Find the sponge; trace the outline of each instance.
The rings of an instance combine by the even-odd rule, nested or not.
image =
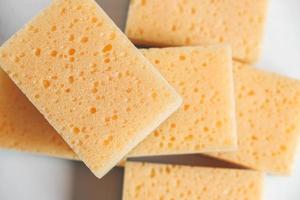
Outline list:
[[[166,199],[213,200],[234,200],[238,199],[257,200],[262,199],[262,190],[263,178],[262,173],[248,170],[225,169],[183,166],[175,165],[155,164],[145,163],[127,162],[125,166],[125,174],[123,192],[123,200],[161,200]]]
[[[134,43],[139,45],[174,46],[195,45],[228,44],[232,46],[234,58],[246,62],[254,63],[259,58],[262,39],[267,10],[267,0],[261,0],[257,1],[249,0],[165,0],[131,0],[126,27],[126,34]]]
[[[149,136],[138,145],[134,150],[130,152],[129,157],[157,155],[180,154],[236,150],[237,137],[236,136],[236,129],[235,106],[234,99],[231,49],[227,46],[212,46],[208,47],[180,47],[156,49],[142,50],[146,58],[150,60],[170,83],[171,83],[184,99],[183,106],[174,114]]]
[[[75,152],[85,163],[97,177],[101,177],[116,164],[135,146],[156,128],[180,106],[182,100],[176,92],[159,73],[129,41],[104,12],[94,0],[54,0],[49,6],[4,44],[0,49],[0,65],[27,97]]]
[[[297,152],[297,144],[299,140],[300,130],[300,81],[293,80],[279,75],[254,68],[245,64],[234,62],[234,68],[235,94],[237,110],[237,118],[238,144],[239,148],[237,152],[217,153],[213,153],[208,155],[255,169],[265,171],[276,174],[285,175],[291,174],[294,158]]]

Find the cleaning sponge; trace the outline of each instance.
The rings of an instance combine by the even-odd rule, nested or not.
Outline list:
[[[262,199],[262,192],[263,176],[261,172],[245,170],[228,169],[182,166],[176,165],[156,164],[132,162],[127,162],[125,166],[125,174],[123,192],[123,200],[161,200],[166,199],[213,200],[235,200],[237,199],[258,200]]]
[[[156,49],[142,50],[146,58],[150,60],[183,97],[184,101],[180,109],[175,113],[157,129],[136,147],[129,155],[130,157],[137,156],[163,155],[172,154],[179,154],[236,150],[237,139],[236,134],[235,106],[234,99],[231,49],[227,46],[211,46],[209,47],[180,47]]]
[[[258,58],[260,53],[260,49],[267,10],[267,0],[261,0],[257,1],[249,0],[165,0],[131,0],[126,27],[126,33],[131,40],[136,44],[142,45],[171,46],[226,44],[231,44],[233,51],[233,58],[247,62],[255,62]]]
[[[118,162],[134,147],[181,105],[181,99],[175,91],[167,82],[129,41],[113,23],[99,6],[92,0],[54,0],[49,7],[43,11],[10,39],[0,48],[0,64],[10,77],[44,116],[48,121],[93,172],[96,176],[101,177]]]
[[[235,95],[237,111],[238,151],[234,152],[220,153],[213,153],[209,155],[255,169],[283,175],[289,174],[292,169],[294,158],[297,152],[297,148],[300,132],[300,81],[295,80],[258,69],[252,67],[235,61],[234,66]]]

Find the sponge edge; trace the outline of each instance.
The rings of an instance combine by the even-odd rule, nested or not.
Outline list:
[[[159,155],[181,154],[211,152],[236,150],[237,146],[236,127],[235,106],[233,86],[232,61],[231,50],[229,46],[219,45],[214,46],[200,47],[179,47],[141,50],[147,59],[154,64],[163,75],[175,88],[184,97],[184,102],[180,109],[175,113],[158,128],[129,153],[128,157]]]
[[[125,170],[123,192],[123,200],[173,199],[190,199],[213,200],[229,199],[227,200],[239,199],[258,200],[262,199],[263,181],[263,174],[259,172],[247,170],[223,169],[200,167],[181,166],[177,165],[156,164],[133,162],[127,162],[125,166]]]
[[[49,122],[92,171],[96,176],[101,177],[130,151],[136,145],[181,105],[182,100],[176,92],[167,82],[117,28],[100,7],[93,0],[56,0],[46,9],[3,45],[0,50],[0,64],[10,77],[44,116]]]
[[[234,71],[235,93],[237,113],[237,124],[239,149],[235,152],[221,153],[211,153],[207,155],[239,164],[254,169],[282,175],[289,175],[292,171],[294,159],[297,152],[297,146],[299,141],[300,131],[300,81],[295,80],[272,73],[257,69],[242,63],[234,62]]]
[[[268,0],[262,0],[253,2],[252,0],[230,0],[222,1],[200,0],[180,0],[176,1],[172,0],[153,0],[149,1],[141,0],[131,0],[128,15],[126,27],[126,34],[134,43],[139,45],[160,46],[160,47],[167,46],[205,45],[218,44],[231,44],[234,58],[245,62],[254,63],[258,58],[260,54],[264,27],[266,17]]]

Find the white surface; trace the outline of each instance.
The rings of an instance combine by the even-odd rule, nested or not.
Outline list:
[[[122,169],[115,169],[101,180],[96,179],[86,168],[83,164],[75,162],[20,153],[5,151],[0,151],[0,200],[64,200],[83,199],[92,200],[97,199],[114,200],[121,199]],[[300,79],[300,0],[270,0],[269,14],[264,42],[262,59],[257,66],[289,76]],[[50,2],[50,0],[0,0],[0,45],[20,28],[27,21]],[[266,177],[264,200],[300,200],[300,155],[297,156],[294,174],[290,177]],[[123,29],[128,4],[128,0],[98,0],[99,3],[117,23]],[[207,160],[201,160],[202,164],[209,163]]]

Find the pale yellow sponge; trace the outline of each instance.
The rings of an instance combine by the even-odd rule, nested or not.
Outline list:
[[[4,72],[0,68],[0,148],[16,150],[58,157],[72,159],[77,159],[76,155],[64,141],[42,116],[39,112],[29,101]]]
[[[291,171],[294,157],[297,152],[297,144],[299,140],[300,130],[300,81],[293,80],[285,77],[250,67],[236,62],[234,65],[235,91],[237,111],[238,143],[239,148],[237,152],[209,154],[219,158],[252,168],[278,174],[289,174]]]
[[[146,58],[149,59],[182,96],[184,101],[180,109],[174,114],[149,136],[138,145],[128,156],[142,156],[210,152],[235,150],[237,141],[236,134],[236,126],[232,64],[231,49],[226,46],[212,46],[210,47],[180,47],[144,50],[142,51]]]
[[[170,199],[177,200],[181,199],[196,200],[246,200],[258,200],[262,199],[262,193],[263,177],[262,173],[248,170],[239,170],[215,168],[195,167],[174,165],[156,164],[131,162],[127,162],[125,166],[125,174],[123,190],[123,200],[165,200]]]
[[[207,45],[219,43],[224,44],[230,44],[233,49],[233,58],[248,62],[254,62],[259,58],[267,7],[267,0],[174,0],[131,0],[126,27],[126,34],[135,44],[142,45],[170,46],[189,45]]]
[[[43,11],[16,34],[0,48],[0,65],[8,73],[11,78],[63,138],[93,172],[96,176],[101,177],[116,164],[135,146],[157,127],[180,106],[181,99],[175,91],[158,72],[127,39],[102,10],[93,0],[54,0],[49,7]]]

